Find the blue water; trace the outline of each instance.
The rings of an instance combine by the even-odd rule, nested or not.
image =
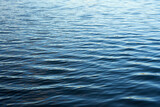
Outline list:
[[[0,0],[0,107],[33,107],[44,106],[77,107],[156,107],[160,107],[160,0]]]

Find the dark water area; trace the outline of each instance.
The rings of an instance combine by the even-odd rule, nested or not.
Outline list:
[[[36,107],[40,106],[73,107],[156,107],[160,107],[160,0],[0,0],[0,107]]]

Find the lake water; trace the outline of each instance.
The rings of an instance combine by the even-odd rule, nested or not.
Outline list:
[[[0,0],[0,106],[3,107],[36,107],[40,106],[81,107],[154,107],[160,107],[160,0]]]

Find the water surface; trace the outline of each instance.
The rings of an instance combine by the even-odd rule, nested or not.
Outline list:
[[[0,0],[0,106],[3,107],[10,106],[17,107],[52,106],[58,106],[81,107],[85,106],[100,107],[160,107],[160,39],[160,2],[157,0]]]

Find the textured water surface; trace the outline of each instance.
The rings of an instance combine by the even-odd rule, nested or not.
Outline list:
[[[17,107],[48,106],[60,106],[79,107],[83,106],[116,107],[160,107],[160,0],[0,0],[0,107],[13,106]]]

